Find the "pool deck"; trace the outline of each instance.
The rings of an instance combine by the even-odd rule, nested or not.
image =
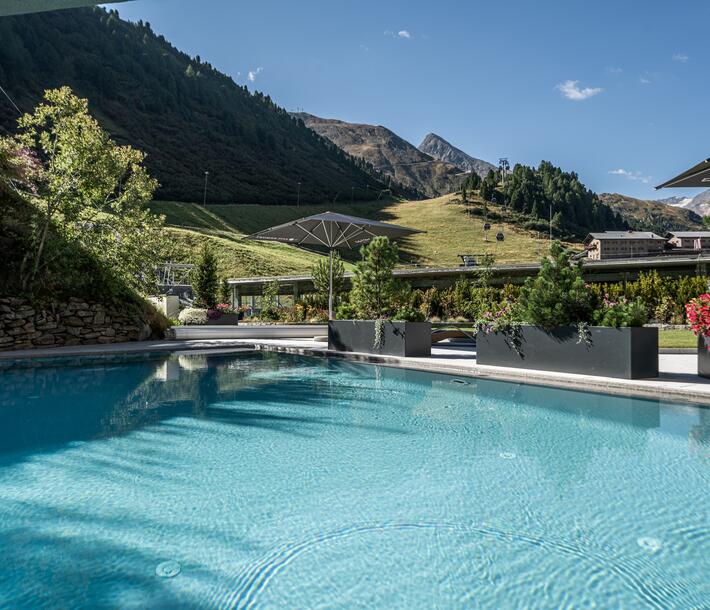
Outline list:
[[[226,352],[247,348],[312,356],[337,358],[366,363],[462,376],[502,380],[511,382],[567,388],[604,393],[710,405],[710,380],[697,376],[697,356],[693,354],[661,353],[659,357],[660,376],[654,379],[628,380],[566,373],[477,365],[475,358],[475,349],[464,344],[440,344],[432,349],[431,358],[386,356],[330,351],[325,343],[310,340],[292,339],[223,339],[219,340],[168,340],[0,352],[0,360],[41,359],[60,357],[115,355],[126,354],[171,352]]]

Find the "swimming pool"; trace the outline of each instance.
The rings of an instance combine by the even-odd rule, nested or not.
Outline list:
[[[187,355],[10,368],[0,372],[0,608],[70,607],[179,608],[704,608],[710,607],[710,410],[691,406],[441,375],[321,359],[253,352],[229,355]]]

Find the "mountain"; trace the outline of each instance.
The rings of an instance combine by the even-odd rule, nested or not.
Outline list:
[[[701,216],[705,216],[710,215],[710,189],[708,189],[691,198],[687,197],[672,197],[665,199],[659,200],[659,202],[672,206],[689,210]]]
[[[491,170],[497,169],[493,164],[471,156],[452,145],[444,139],[433,133],[429,133],[420,144],[418,149],[428,155],[436,159],[452,164],[466,172],[475,172],[483,177]]]
[[[154,34],[149,23],[121,21],[117,13],[96,7],[0,18],[0,84],[24,113],[31,110],[40,100],[45,89],[68,85],[80,96],[88,99],[91,112],[119,143],[128,143],[146,152],[148,169],[161,183],[157,198],[184,201],[202,201],[205,172],[209,171],[208,202],[283,204],[296,203],[299,190],[301,203],[333,201],[340,193],[356,200],[370,199],[373,190],[400,188],[390,180],[313,132],[260,92],[252,93],[196,56],[192,58],[174,48],[164,37]],[[0,134],[14,131],[18,113],[4,96],[0,96]]]
[[[690,209],[671,205],[652,200],[643,200],[619,194],[604,193],[599,195],[599,199],[624,218],[631,228],[635,230],[652,231],[661,235],[671,230],[698,230],[704,228],[702,218]]]
[[[667,198],[654,200],[659,203],[667,205],[679,207],[684,208],[692,201],[692,197],[673,196]]]
[[[350,123],[339,120],[322,118],[306,113],[294,113],[294,116],[303,121],[305,125],[329,140],[349,154],[364,160],[378,170],[426,196],[434,197],[456,190],[461,180],[460,171],[455,165],[435,159],[420,150],[390,130],[382,126]]]

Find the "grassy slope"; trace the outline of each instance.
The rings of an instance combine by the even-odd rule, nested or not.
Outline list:
[[[467,208],[454,197],[449,195],[424,201],[396,201],[347,204],[326,204],[315,206],[211,205],[204,209],[202,205],[171,202],[154,202],[151,206],[154,211],[165,215],[180,254],[179,259],[194,261],[205,237],[216,241],[221,274],[233,277],[308,272],[321,255],[282,245],[245,241],[243,236],[261,229],[315,213],[330,210],[400,224],[428,232],[400,242],[403,262],[440,266],[459,265],[458,253],[492,253],[498,262],[519,262],[535,260],[546,251],[549,241],[531,232],[517,229],[506,211],[489,206],[490,210],[500,212],[504,221],[492,220],[489,241],[485,241],[482,217],[469,216]],[[494,236],[500,229],[505,233],[505,241],[497,242]],[[357,252],[343,252],[345,257],[355,261]]]

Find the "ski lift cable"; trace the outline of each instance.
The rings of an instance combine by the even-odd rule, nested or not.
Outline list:
[[[22,112],[11,97],[10,96],[1,85],[0,87],[0,92],[2,92],[8,100],[18,113],[20,115],[24,114]]]

